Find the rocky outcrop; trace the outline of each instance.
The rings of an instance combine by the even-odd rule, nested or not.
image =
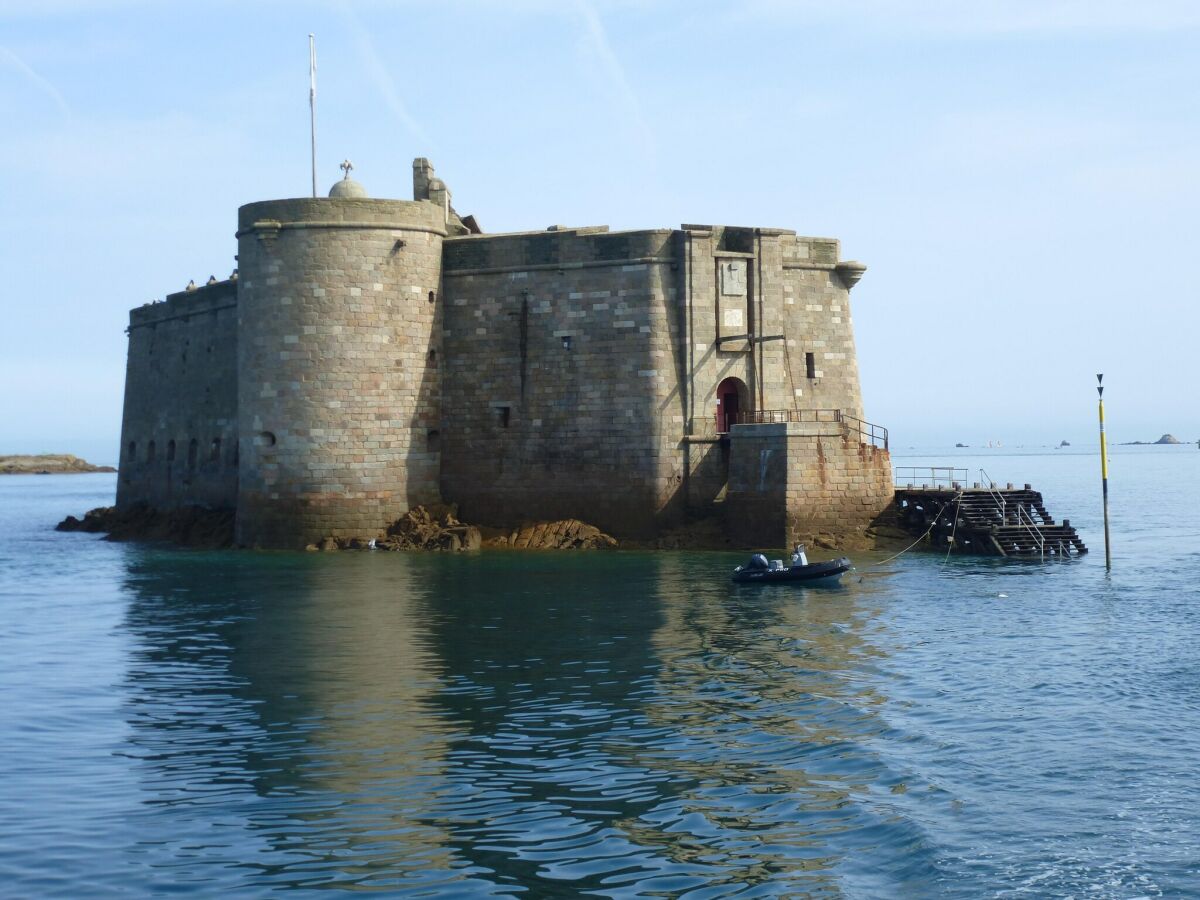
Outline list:
[[[307,545],[307,551],[366,550],[400,551],[404,550],[427,551],[454,551],[479,549],[482,544],[480,529],[457,521],[455,506],[436,506],[432,507],[416,507],[387,527],[386,531],[372,538],[362,537],[327,537],[318,543]]]
[[[387,528],[387,538],[377,542],[377,548],[391,550],[431,550],[454,551],[479,549],[482,544],[482,535],[477,527],[461,523],[456,517],[456,508],[452,506],[442,507],[415,507]]]
[[[60,531],[106,532],[106,541],[130,541],[137,540],[170,542],[184,546],[212,549],[233,547],[234,525],[234,511],[226,509],[206,509],[198,507],[189,507],[173,510],[156,510],[140,503],[124,510],[108,506],[87,511],[82,520],[70,515],[55,527]]]
[[[102,472],[115,472],[114,467],[93,465],[82,459],[70,454],[43,454],[41,455],[8,455],[0,456],[0,474],[68,474]]]
[[[593,526],[574,519],[526,524],[508,531],[484,530],[458,520],[455,505],[415,507],[390,525],[384,533],[372,538],[359,537],[347,538],[326,537],[321,543],[308,545],[307,550],[355,550],[368,549],[390,551],[412,550],[449,552],[475,550],[482,547],[541,550],[568,549],[604,549],[616,547],[617,541]]]
[[[1140,441],[1127,442],[1121,445],[1126,446],[1168,445],[1179,445],[1184,443],[1172,435],[1168,433],[1163,435],[1157,440],[1152,442]]]
[[[561,549],[605,549],[617,547],[617,541],[593,526],[574,519],[523,525],[510,531],[489,531],[486,537],[480,528],[458,521],[455,506],[415,507],[375,537],[328,537],[306,547],[310,551],[359,550],[408,551],[458,551],[477,550],[482,547],[544,550]],[[107,533],[106,540],[121,541],[141,540],[170,542],[185,546],[220,549],[234,546],[234,512],[230,510],[213,510],[194,507],[164,511],[139,504],[123,511],[111,506],[89,510],[82,519],[70,516],[56,526],[57,530]]]
[[[506,547],[516,549],[552,550],[557,549],[611,549],[618,546],[618,541],[595,527],[574,518],[556,521],[526,524],[512,530],[507,534],[500,534],[488,539],[484,545],[491,547]]]

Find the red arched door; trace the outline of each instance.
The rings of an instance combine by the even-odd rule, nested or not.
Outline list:
[[[743,407],[743,399],[746,395],[746,386],[741,380],[735,377],[730,377],[725,379],[718,385],[716,414],[717,430],[719,434],[727,434],[732,425],[739,423],[741,414],[745,411]]]

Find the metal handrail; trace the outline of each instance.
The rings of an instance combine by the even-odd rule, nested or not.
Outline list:
[[[1045,556],[1045,537],[1038,523],[1034,520],[1032,515],[1018,502],[1016,506],[1016,520],[1015,524],[1023,528],[1033,536],[1039,548],[1040,557],[1044,562]],[[982,484],[987,485],[986,490],[997,504],[1000,512],[1002,524],[1007,522],[1007,503],[1003,495],[998,493],[994,488],[995,483],[984,469],[980,467],[979,472]]]
[[[1033,535],[1039,548],[1040,557],[1044,562],[1045,556],[1045,540],[1041,530],[1030,514],[1023,509],[1018,503],[1017,508],[1017,524],[1022,526]],[[1021,520],[1023,515],[1028,521],[1027,525]]]
[[[1007,502],[1003,495],[996,491],[995,487],[995,483],[984,469],[980,467],[979,472],[981,481],[990,496],[999,508],[1002,523],[1006,521],[1007,515]]]
[[[845,417],[840,409],[775,409],[770,410],[740,411],[737,417],[737,424],[776,424],[793,422],[814,423],[841,423]]]
[[[901,487],[908,486],[927,485],[935,487],[943,486],[957,489],[967,481],[969,470],[965,468],[943,467],[894,467],[894,484]],[[900,473],[909,473],[906,477]]]
[[[860,438],[860,442],[878,446],[885,450],[889,450],[889,436],[887,428],[870,423],[853,416],[842,413],[842,420],[850,427],[857,427]],[[862,440],[865,436],[866,440]]]
[[[839,409],[769,409],[738,412],[736,424],[748,425],[759,424],[814,423],[842,424],[845,434],[856,433],[860,442],[869,444],[889,450],[889,436],[888,429],[868,422],[846,413]],[[719,432],[721,423],[718,417],[717,426]]]

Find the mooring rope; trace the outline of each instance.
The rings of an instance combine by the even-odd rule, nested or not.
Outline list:
[[[913,542],[898,553],[868,567],[866,571],[880,567],[898,558],[916,546],[930,534],[948,505],[952,502],[956,503],[961,500],[964,492],[961,488],[954,498],[943,503],[934,517],[926,531]],[[956,515],[951,537],[951,550],[953,545],[953,539],[956,531],[957,519]],[[948,549],[947,560],[949,555]]]

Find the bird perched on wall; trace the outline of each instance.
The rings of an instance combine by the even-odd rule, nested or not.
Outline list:
[[[194,279],[189,281],[185,289],[187,291],[195,291],[197,288]]]
[[[206,286],[210,286],[216,284],[217,280],[214,275],[210,275],[210,277],[206,283]]]

